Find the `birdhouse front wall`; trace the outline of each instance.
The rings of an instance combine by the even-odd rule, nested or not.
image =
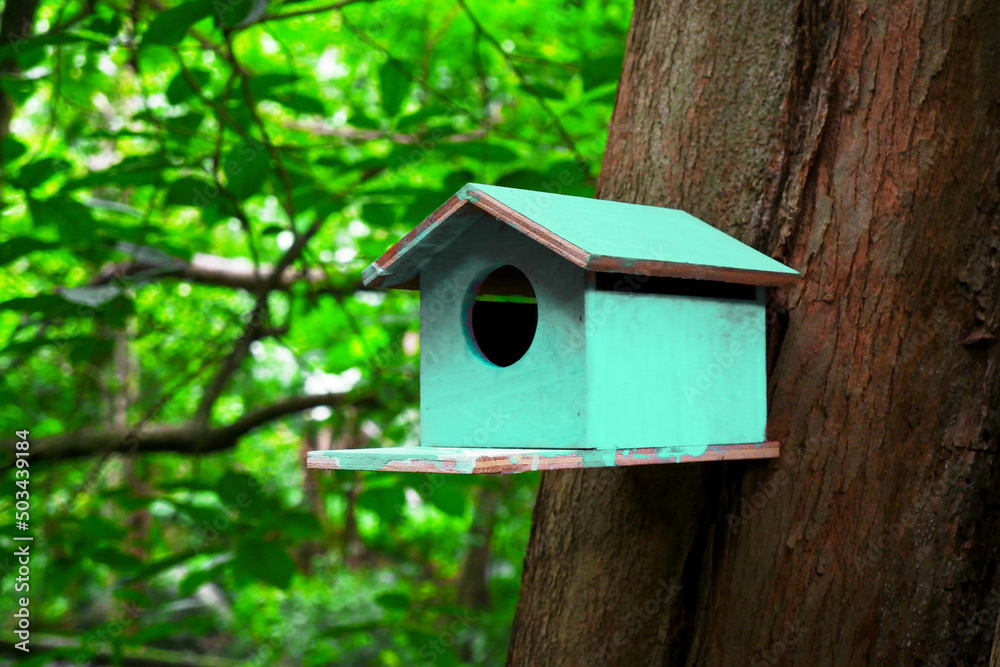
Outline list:
[[[597,290],[591,282],[585,297],[587,368],[587,446],[600,449],[676,446],[689,448],[692,456],[700,455],[708,445],[764,443],[766,414],[765,318],[763,288],[757,288],[755,299],[723,299],[671,294],[655,294]]]
[[[570,448],[584,446],[586,390],[584,331],[584,301],[586,273],[534,240],[484,212],[472,212],[479,218],[420,268],[421,396],[421,445],[443,447],[513,448]],[[521,271],[530,283],[537,306],[537,324],[527,352],[510,366],[499,366],[489,361],[478,346],[471,330],[470,313],[476,297],[476,287],[498,268],[510,265]]]

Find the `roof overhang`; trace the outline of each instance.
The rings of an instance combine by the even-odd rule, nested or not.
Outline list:
[[[582,269],[597,272],[708,280],[762,286],[791,286],[797,284],[801,276],[793,271],[782,272],[608,255],[591,253],[560,236],[471,183],[463,188],[395,244],[381,257],[364,270],[362,278],[365,286],[419,289],[419,272],[424,264],[486,214],[509,225]]]

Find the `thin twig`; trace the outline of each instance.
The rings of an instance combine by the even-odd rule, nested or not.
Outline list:
[[[212,408],[224,390],[231,376],[238,369],[246,355],[252,342],[261,338],[265,330],[269,315],[267,300],[268,294],[277,288],[285,271],[298,260],[308,244],[326,222],[326,218],[318,217],[307,230],[295,238],[289,248],[275,266],[270,276],[263,281],[257,295],[256,303],[250,314],[250,320],[242,336],[237,340],[234,348],[225,359],[221,368],[216,376],[205,390],[196,412],[195,421],[203,426],[207,426]],[[354,188],[380,173],[384,168],[364,174]]]
[[[275,163],[285,194],[283,207],[288,218],[291,230],[296,234],[295,221],[295,208],[292,193],[292,187],[289,175],[274,144],[271,139],[266,126],[259,115],[249,80],[248,72],[242,68],[239,63],[232,45],[231,36],[227,33],[226,38],[229,60],[235,70],[239,73],[242,91],[247,105],[248,112],[260,131],[262,140],[271,158]]]
[[[473,13],[464,0],[457,0],[477,31],[501,54],[508,66],[518,79],[523,87],[531,94],[542,109],[550,118],[558,133],[574,155],[584,173],[589,172],[589,163],[579,150],[575,142],[562,123],[560,119],[537,90],[527,79],[522,71],[496,38],[486,30]]]
[[[425,77],[414,74],[402,66],[401,62],[391,54],[387,48],[382,46],[372,39],[369,35],[359,28],[342,13],[341,18],[342,24],[362,40],[365,44],[387,56],[390,64],[407,78],[416,83],[427,92],[463,114],[480,122],[482,119],[442,92],[432,87],[427,81]]]

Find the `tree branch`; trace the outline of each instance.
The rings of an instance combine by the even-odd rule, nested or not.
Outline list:
[[[261,265],[259,274],[255,272],[253,263],[241,258],[229,258],[198,253],[187,263],[178,259],[166,264],[156,264],[147,262],[135,261],[105,265],[91,284],[96,285],[125,281],[130,277],[151,276],[178,279],[198,284],[243,289],[256,294],[265,284],[271,284],[275,267],[268,265]],[[286,291],[295,283],[302,281],[318,285],[329,282],[327,273],[317,267],[303,272],[286,267],[279,279],[274,282],[274,289]],[[371,289],[358,282],[336,286],[331,286],[328,291],[347,294]]]
[[[141,647],[122,646],[120,655],[112,652],[103,641],[87,664],[100,665],[120,664],[129,667],[237,667],[245,662],[222,657],[145,646]],[[32,651],[72,650],[72,654],[89,654],[94,646],[62,636],[42,634],[32,636]],[[10,655],[23,656],[23,652],[15,648],[13,641],[2,641],[0,645],[0,652]]]
[[[126,453],[173,452],[197,454],[215,452],[235,446],[241,437],[262,425],[288,415],[321,406],[335,406],[345,403],[346,393],[329,393],[325,394],[292,397],[248,413],[228,425],[212,428],[201,427],[196,421],[181,425],[164,425],[141,428],[116,426],[105,428],[89,429],[38,439],[32,444],[32,460],[62,460],[112,452]],[[353,405],[368,403],[374,399],[362,395],[348,401]]]

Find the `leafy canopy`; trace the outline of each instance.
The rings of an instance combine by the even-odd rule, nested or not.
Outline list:
[[[305,474],[300,453],[328,441],[341,446],[415,444],[418,352],[417,295],[360,290],[360,270],[468,180],[590,196],[594,189],[621,64],[629,10],[624,1],[453,2],[200,0],[139,2],[43,0],[27,25],[4,31],[0,91],[14,113],[0,117],[0,404],[6,428],[31,430],[31,530],[38,540],[32,567],[33,630],[67,636],[55,652],[32,653],[33,662],[46,665],[60,651],[74,659],[101,654],[123,662],[141,647],[271,665],[282,659],[309,664],[501,664],[516,596],[535,479],[447,479],[389,474]],[[13,517],[13,492],[0,494],[0,513]],[[15,471],[7,467],[4,489],[14,489]]]

